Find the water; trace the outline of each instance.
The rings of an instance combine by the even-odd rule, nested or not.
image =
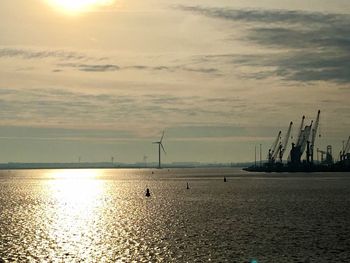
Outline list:
[[[0,262],[195,262],[247,262],[255,260],[259,262],[350,262],[350,174],[253,174],[234,169],[174,169],[150,170],[40,170],[0,171]],[[151,191],[151,198],[144,197],[147,186]],[[188,181],[190,189],[185,189]],[[228,182],[222,181],[225,175]]]

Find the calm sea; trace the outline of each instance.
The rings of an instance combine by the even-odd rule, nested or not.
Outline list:
[[[254,174],[235,169],[132,169],[98,170],[87,169],[83,170],[44,170],[0,171],[0,262],[200,262],[295,262],[350,262],[350,173],[288,174]],[[151,197],[145,197],[146,188],[150,189]],[[190,189],[185,189],[188,181]]]

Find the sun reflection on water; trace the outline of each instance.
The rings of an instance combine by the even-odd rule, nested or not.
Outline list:
[[[51,201],[48,205],[47,210],[49,221],[47,224],[49,235],[54,244],[52,252],[56,255],[61,255],[63,260],[67,260],[75,258],[84,258],[92,252],[90,251],[100,239],[99,235],[96,231],[96,224],[99,222],[100,210],[103,206],[103,201],[104,181],[97,179],[101,171],[85,169],[87,170],[58,170],[51,172],[49,176],[53,179],[48,181],[48,192],[51,196]]]
[[[58,204],[70,205],[74,205],[74,209],[80,210],[85,207],[94,207],[97,205],[98,197],[102,190],[102,182],[97,179],[101,172],[100,171],[87,169],[83,170],[71,170],[58,170],[52,171],[49,175],[50,178],[55,179],[50,181],[49,185],[49,189],[52,196]]]

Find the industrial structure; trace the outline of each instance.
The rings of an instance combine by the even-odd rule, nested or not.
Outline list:
[[[328,165],[332,165],[334,161],[333,159],[332,152],[332,147],[331,145],[327,145],[327,150],[325,151],[318,148],[317,149],[317,161],[321,164]],[[321,155],[321,159],[318,158],[318,154],[320,153]]]
[[[308,124],[305,124],[305,116],[303,116],[296,136],[286,162],[283,162],[283,156],[286,151],[289,139],[291,138],[291,133],[293,122],[290,122],[289,126],[284,136],[282,136],[282,132],[280,130],[268,151],[267,156],[267,162],[263,165],[257,166],[256,164],[252,167],[247,168],[246,170],[257,171],[325,171],[337,171],[350,170],[350,135],[346,143],[343,140],[343,148],[339,154],[339,162],[334,163],[334,158],[332,152],[332,146],[328,144],[326,150],[315,148],[316,138],[322,136],[319,132],[320,117],[321,111],[318,110],[315,121],[311,120]],[[302,160],[302,156],[306,156],[304,160]],[[317,156],[317,160],[315,160],[315,153]]]
[[[347,142],[343,147],[342,151],[340,151],[340,157],[339,155],[340,163],[341,163],[345,165],[350,165],[350,137],[349,135]]]
[[[306,148],[306,162],[309,164],[314,162],[314,148],[319,124],[320,116],[320,109],[317,114],[316,120],[315,122],[311,121],[310,125],[307,125],[304,127],[305,116],[303,116],[296,143],[292,143],[292,148],[290,152],[290,161],[292,165],[299,165],[301,162],[301,158]]]
[[[268,162],[271,164],[275,163],[277,160],[276,158],[278,157],[279,162],[282,163],[282,161],[284,154],[286,150],[289,139],[291,133],[293,122],[290,122],[290,124],[285,136],[282,141],[281,132],[280,130],[274,142],[270,148],[268,154]]]

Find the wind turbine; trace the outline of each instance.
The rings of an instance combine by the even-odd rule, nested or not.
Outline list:
[[[154,142],[152,143],[154,144],[158,144],[159,161],[158,169],[159,168],[160,170],[161,166],[161,147],[163,151],[166,155],[166,152],[163,146],[162,142],[164,135],[164,131],[163,131],[160,141]]]
[[[144,155],[143,160],[145,167],[147,167],[147,162],[148,156]]]

